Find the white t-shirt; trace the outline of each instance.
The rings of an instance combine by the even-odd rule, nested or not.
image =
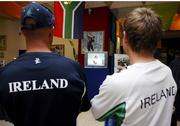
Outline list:
[[[94,117],[98,120],[102,121],[114,115],[118,120],[119,125],[124,126],[170,126],[171,118],[173,110],[173,106],[174,100],[177,90],[176,84],[174,80],[170,69],[159,61],[156,60],[151,62],[145,63],[138,63],[128,66],[128,68],[124,70],[119,73],[115,73],[111,76],[107,76],[99,90],[99,94],[94,97],[91,101],[92,105],[92,110]]]

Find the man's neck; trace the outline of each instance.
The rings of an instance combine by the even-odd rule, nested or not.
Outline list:
[[[44,49],[27,49],[26,53],[27,52],[52,52],[50,50]]]
[[[27,52],[51,52],[49,48],[49,45],[47,43],[41,42],[27,42],[26,47],[27,45]]]
[[[143,53],[136,53],[132,52],[128,54],[130,59],[130,63],[132,64],[139,63],[145,63],[150,62],[156,60],[153,56],[153,54],[149,53],[141,52]]]

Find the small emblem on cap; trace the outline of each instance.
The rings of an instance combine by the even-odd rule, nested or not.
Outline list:
[[[27,15],[31,15],[32,13],[31,9],[30,8],[27,12]]]

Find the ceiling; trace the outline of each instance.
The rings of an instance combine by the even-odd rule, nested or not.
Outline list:
[[[146,2],[136,1],[138,2],[130,1],[99,1],[93,2],[87,1],[85,7],[86,8],[92,8],[97,7],[108,6],[111,10],[113,9],[117,9],[129,7],[134,7],[141,6],[145,4],[146,5],[161,3],[162,2],[154,2],[148,1],[150,2]]]
[[[136,7],[145,6],[160,4],[165,3],[173,3],[169,1],[160,1],[162,2],[154,1],[156,2],[150,1],[146,2],[138,1],[137,2],[131,1],[86,1],[85,3],[85,7],[86,9],[90,8],[92,9],[98,7],[102,7],[106,6],[110,8],[110,9],[116,17],[121,17],[123,16],[134,8]],[[29,1],[25,1],[27,2],[20,1],[16,2],[10,1],[12,2],[0,2],[0,18],[15,19],[19,19],[20,15],[19,15],[23,7],[29,3],[31,2]],[[54,2],[46,1],[37,1],[40,3],[46,6],[52,10],[53,11],[54,6]],[[180,11],[180,6],[179,9]]]
[[[164,1],[139,1],[133,2],[135,1],[104,1],[92,2],[88,1],[87,3],[86,1],[85,8],[89,9],[88,8],[94,9],[93,8],[106,6],[109,7],[112,12],[117,18],[122,17],[128,13],[133,9],[136,7],[148,6],[152,6],[156,5],[155,6],[159,4],[169,4],[174,3],[176,2]],[[180,2],[178,2],[179,6],[179,14],[180,12]]]

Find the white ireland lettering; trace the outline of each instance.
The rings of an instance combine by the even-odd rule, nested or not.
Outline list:
[[[32,90],[40,90],[42,88],[40,87],[37,88],[36,86],[37,86],[36,82],[38,81],[34,80],[32,82]]]
[[[44,80],[43,85],[42,83],[41,89],[50,89],[50,88],[46,80]]]
[[[23,91],[30,91],[31,90],[30,83],[31,85],[31,81],[25,81],[21,82],[23,83]]]
[[[68,85],[68,81],[65,79],[57,79],[60,80],[60,87],[58,88],[66,88]]]
[[[47,89],[62,88],[67,88],[68,86],[68,80],[64,79],[50,79],[48,80],[43,80],[42,83],[38,83],[40,82],[36,80],[29,80],[18,82],[12,82],[8,83],[9,87],[9,93],[17,92],[30,91],[38,90]]]
[[[14,89],[13,93],[14,92],[22,91],[21,86],[20,88],[21,84],[20,82],[12,82]]]
[[[51,90],[53,88],[53,84],[57,89],[59,86],[59,79],[56,79],[56,82],[55,79],[50,79],[51,85]]]
[[[12,86],[12,82],[7,84],[9,84],[9,91],[10,93],[13,92]]]

